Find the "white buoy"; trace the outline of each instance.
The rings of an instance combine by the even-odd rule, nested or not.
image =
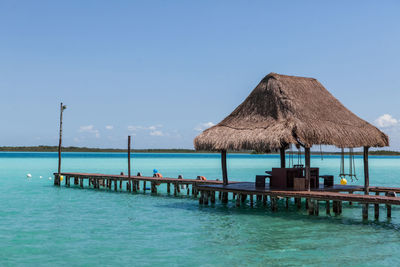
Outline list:
[[[49,180],[52,180],[52,177],[49,177]]]
[[[41,179],[44,177],[40,176],[38,177]]]
[[[25,176],[27,176],[27,178],[31,178],[33,176],[29,173]]]

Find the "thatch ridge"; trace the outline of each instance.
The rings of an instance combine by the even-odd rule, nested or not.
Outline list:
[[[245,100],[228,116],[218,124],[202,132],[194,141],[195,149],[200,150],[253,150],[265,152],[292,144],[301,144],[308,147],[316,144],[329,145],[334,145],[338,147],[360,147],[364,146],[375,147],[389,146],[388,136],[374,126],[358,117],[345,107],[314,78],[292,76],[270,73],[261,81]]]

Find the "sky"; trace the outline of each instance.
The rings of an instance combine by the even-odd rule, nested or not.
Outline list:
[[[133,136],[133,148],[193,148],[193,138],[203,130],[219,122],[239,105],[264,76],[271,72],[317,78],[330,92],[357,115],[377,126],[390,136],[391,149],[400,150],[400,13],[400,1],[170,1],[0,1],[0,115],[1,121],[0,146],[58,145],[59,102],[67,105],[64,115],[63,145],[76,146],[125,148],[128,134]]]

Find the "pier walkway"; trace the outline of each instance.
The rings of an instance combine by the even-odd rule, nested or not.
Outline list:
[[[374,205],[375,219],[379,218],[379,205],[385,205],[388,219],[391,217],[391,205],[400,205],[400,198],[395,195],[400,193],[400,188],[388,187],[370,187],[370,195],[356,193],[365,191],[363,186],[349,185],[336,185],[324,188],[322,184],[320,188],[309,191],[296,191],[285,189],[270,188],[268,184],[263,188],[255,187],[255,183],[249,182],[231,182],[227,185],[223,185],[223,181],[214,180],[184,179],[181,175],[177,178],[171,178],[149,177],[143,176],[139,173],[135,176],[105,174],[93,173],[78,173],[64,172],[59,175],[64,177],[66,186],[69,187],[71,179],[73,179],[74,184],[83,188],[86,180],[89,187],[97,189],[102,187],[117,191],[123,189],[123,183],[126,187],[126,191],[131,192],[137,192],[141,187],[143,191],[149,190],[153,193],[157,193],[157,187],[161,184],[167,184],[167,193],[171,193],[171,185],[173,185],[174,195],[181,193],[181,189],[186,189],[187,195],[191,195],[199,198],[199,205],[208,205],[209,202],[213,204],[218,198],[223,203],[227,203],[230,193],[237,206],[247,202],[252,207],[254,203],[254,197],[256,197],[256,201],[262,201],[265,206],[269,198],[270,205],[273,211],[277,211],[278,201],[285,201],[285,206],[287,209],[292,198],[296,206],[300,209],[303,198],[305,201],[305,206],[310,215],[319,215],[319,202],[324,201],[327,215],[331,213],[331,200],[333,211],[336,215],[342,214],[342,202],[348,202],[350,206],[354,202],[363,204],[363,218],[368,219],[368,204]],[[61,185],[61,180],[57,173],[53,173],[56,179],[55,184]],[[147,181],[151,187],[146,187]],[[142,186],[138,183],[142,181]]]

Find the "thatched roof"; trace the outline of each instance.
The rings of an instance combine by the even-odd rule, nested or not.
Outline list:
[[[194,141],[195,149],[200,150],[254,150],[263,152],[268,151],[292,144],[300,144],[309,147],[315,144],[332,145],[339,147],[360,147],[364,146],[381,147],[389,145],[388,137],[374,126],[358,117],[345,107],[315,79],[269,73],[250,94],[243,103],[238,106],[233,112],[218,124],[202,132]]]

